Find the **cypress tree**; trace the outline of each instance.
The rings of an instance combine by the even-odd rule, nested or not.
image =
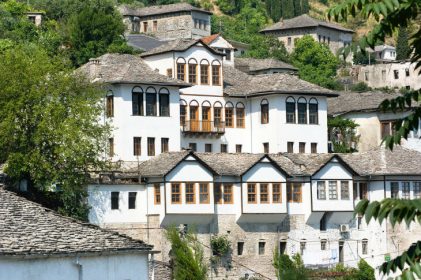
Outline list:
[[[302,0],[301,7],[301,14],[305,14],[309,13],[309,1],[307,0]]]
[[[405,28],[400,27],[398,31],[398,35],[396,45],[396,59],[399,60],[404,60],[409,58],[410,56],[411,51],[408,42],[408,36],[407,29]]]
[[[295,0],[293,1],[294,9],[294,17],[301,15],[302,13],[301,0]]]
[[[285,19],[293,18],[294,16],[294,0],[282,0],[281,3],[282,18]]]

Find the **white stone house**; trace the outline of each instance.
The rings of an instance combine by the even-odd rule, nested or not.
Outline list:
[[[235,52],[236,50],[232,44],[226,40],[219,34],[214,34],[209,36],[201,38],[201,41],[211,47],[215,49],[224,54],[223,61],[224,65],[228,65],[233,66],[235,62],[234,57]]]
[[[116,279],[145,280],[149,279],[149,264],[148,256],[151,252],[152,246],[126,236],[66,217],[59,215],[54,212],[4,189],[1,185],[0,188],[0,279],[42,280],[47,279],[67,280],[80,279],[88,280],[101,279]]]
[[[338,50],[351,44],[354,31],[343,27],[341,25],[315,19],[306,14],[304,14],[297,17],[281,21],[267,27],[260,31],[262,34],[266,35],[275,36],[279,41],[283,42],[288,52],[292,52],[295,46],[295,40],[301,38],[305,35],[310,35],[318,42],[325,44],[329,47],[333,54],[337,54]]]
[[[374,51],[372,49],[368,49],[367,51],[375,54],[375,58],[378,62],[385,61],[395,61],[396,59],[396,48],[393,46],[387,45],[383,44],[385,45],[381,45],[375,46]]]

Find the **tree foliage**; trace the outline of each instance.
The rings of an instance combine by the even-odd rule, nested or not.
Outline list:
[[[408,40],[409,40],[408,36],[408,32],[406,28],[400,27],[398,31],[397,39],[396,44],[396,59],[399,60],[405,60],[410,58],[411,51]]]
[[[175,280],[206,280],[208,268],[204,262],[203,249],[196,236],[191,230],[185,233],[180,233],[176,227],[171,227],[166,230],[166,236],[171,244],[171,250],[170,255],[173,265],[173,276]]]
[[[324,87],[331,88],[337,87],[337,83],[334,79],[336,75],[336,71],[339,65],[339,60],[330,50],[326,45],[318,43],[310,35],[306,35],[301,38],[296,40],[295,44],[295,48],[291,56],[292,64],[299,69],[299,74],[300,78],[307,81]]]
[[[103,145],[107,128],[98,122],[98,118],[101,114],[103,107],[101,102],[102,90],[71,71],[68,67],[69,63],[58,57],[51,58],[46,51],[32,45],[16,45],[0,53],[0,87],[2,91],[0,101],[0,163],[6,163],[5,171],[16,184],[23,179],[27,180],[31,186],[42,191],[56,189],[59,194],[59,211],[64,214],[82,219],[87,219],[87,207],[84,202],[86,193],[84,188],[88,180],[86,174],[88,170],[101,167],[102,163],[99,157],[104,151]]]
[[[358,142],[359,137],[356,134],[356,128],[359,126],[352,120],[343,118],[339,116],[337,117],[328,119],[328,129],[330,137],[333,147],[333,151],[339,153],[350,153],[358,151],[356,147]]]
[[[310,278],[308,277],[309,271],[305,267],[301,257],[299,254],[294,255],[291,259],[288,255],[284,254],[280,254],[278,250],[274,249],[272,264],[275,269],[277,279],[300,280],[304,280]]]

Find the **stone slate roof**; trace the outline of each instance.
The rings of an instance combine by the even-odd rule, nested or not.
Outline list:
[[[197,44],[202,42],[199,38],[198,40],[194,39],[175,39],[177,40],[167,41],[163,44],[146,52],[142,53],[141,56],[144,57],[160,54],[170,52],[182,52]],[[215,50],[207,45],[203,43],[203,46],[213,53],[219,55],[224,56],[225,54]]]
[[[37,204],[6,190],[0,185],[0,256],[44,256],[85,253],[102,254],[111,254],[121,252],[146,252],[152,249],[152,246],[146,244],[142,241],[135,240],[126,236],[66,217],[60,215],[49,209],[43,207]]]
[[[272,58],[263,59],[249,58],[235,58],[235,67],[240,70],[244,69],[248,69],[248,72],[254,72],[271,69],[282,69],[294,72],[298,71],[298,69],[291,65],[282,61]]]
[[[230,96],[236,97],[253,96],[257,96],[265,94],[281,93],[282,94],[321,95],[331,97],[337,96],[337,94],[332,91],[310,83],[300,79],[296,76],[282,73],[258,75],[252,76],[230,66],[223,66],[224,88],[224,93]]]
[[[209,36],[201,38],[201,41],[208,45],[218,38],[221,35],[218,33],[214,34],[213,34]]]
[[[105,54],[97,58],[93,59],[88,63],[80,67],[78,71],[87,75],[92,82],[119,83],[135,83],[157,85],[163,85],[179,87],[187,87],[192,86],[185,82],[162,75],[152,70],[139,56],[126,54]]]
[[[334,116],[346,114],[352,112],[371,112],[378,111],[380,105],[383,101],[387,99],[392,99],[402,95],[398,93],[369,92],[341,92],[338,97],[328,99],[328,115]]]
[[[127,36],[127,44],[131,46],[136,49],[144,51],[148,51],[152,49],[156,48],[166,43],[165,41],[158,40],[158,39],[147,35],[141,34],[130,34],[128,35]]]
[[[263,33],[272,31],[285,30],[305,28],[316,27],[320,26],[323,27],[349,33],[353,33],[354,31],[343,27],[340,25],[328,22],[315,19],[306,14],[304,14],[293,18],[289,19],[278,22],[262,30]]]
[[[289,153],[269,154],[266,156],[289,176],[311,176],[316,173],[335,156],[344,163],[358,175],[362,176],[377,175],[421,175],[421,153],[416,151],[398,146],[394,148],[393,152],[381,147],[368,152],[349,154],[293,154]],[[197,158],[215,174],[221,176],[241,176],[249,169],[263,158],[265,154],[233,153],[200,153],[185,151],[177,152],[164,153],[150,160],[144,162],[140,165],[139,172],[142,177],[160,177],[166,175],[190,154]],[[136,171],[132,169],[131,172]]]
[[[152,6],[140,8],[131,8],[127,6],[120,6],[119,9],[120,13],[124,16],[136,16],[140,17],[156,15],[168,14],[182,12],[192,12],[192,11],[204,13],[211,15],[213,14],[210,11],[204,10],[193,6],[187,3],[175,3],[177,4],[162,5]]]

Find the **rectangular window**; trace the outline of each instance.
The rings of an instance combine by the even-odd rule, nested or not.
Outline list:
[[[218,85],[219,87],[220,83],[220,65],[212,65],[212,83],[214,86]]]
[[[413,182],[413,193],[414,199],[420,199],[421,197],[421,182]]]
[[[200,183],[199,186],[199,200],[200,204],[209,204],[209,184],[207,183]]]
[[[231,184],[224,184],[223,193],[224,204],[232,204],[233,202],[233,185]]]
[[[381,137],[382,139],[386,137],[386,136],[390,136],[391,134],[392,129],[391,128],[391,122],[381,122]]]
[[[329,200],[334,200],[338,199],[338,198],[337,181],[331,181],[327,182],[329,183]]]
[[[157,114],[156,106],[157,100],[156,93],[146,93],[146,116],[156,116]]]
[[[368,253],[368,241],[367,239],[363,239],[362,242],[362,254],[367,255]]]
[[[148,22],[143,22],[143,31],[144,33],[148,32]]]
[[[185,183],[185,200],[187,204],[195,204],[195,184],[193,183]]]
[[[295,123],[295,102],[286,102],[286,122],[289,123]]]
[[[280,254],[285,254],[287,245],[287,242],[285,241],[281,241],[279,244],[279,250]]]
[[[119,209],[119,192],[111,192],[111,209],[114,210]]]
[[[236,108],[236,127],[239,128],[244,128],[245,126],[245,112],[244,108]]]
[[[157,27],[158,23],[155,19],[155,21],[153,21],[153,32],[156,32],[157,31]]]
[[[228,50],[228,48],[225,52],[226,56],[226,60],[229,61],[231,60],[231,50]]]
[[[233,119],[233,108],[227,107],[225,109],[225,123],[226,127],[232,128],[234,124]]]
[[[139,90],[139,88],[135,88],[132,93],[132,112],[133,116],[143,116],[144,112],[143,103],[143,92]],[[136,89],[136,91],[134,90]]]
[[[368,187],[367,183],[359,183],[359,189],[360,195],[360,199],[368,199]]]
[[[302,241],[300,243],[300,253],[302,257],[304,254],[304,252],[306,248],[306,242]]]
[[[279,183],[273,183],[272,186],[272,202],[275,203],[281,203],[282,201],[281,188],[281,184]]]
[[[197,151],[197,143],[189,143],[189,149],[190,149],[195,152]]]
[[[128,208],[131,209],[136,209],[136,200],[137,192],[129,192],[128,197],[128,204],[129,202]]]
[[[265,242],[259,242],[258,245],[258,251],[259,255],[264,255],[265,253]]]
[[[186,73],[185,69],[185,65],[187,64],[183,63],[177,63],[177,79],[180,80],[184,81],[186,80],[185,71]]]
[[[402,198],[405,199],[410,199],[410,182],[402,182]]]
[[[341,181],[341,199],[344,200],[348,200],[350,199],[349,182],[350,181]]]
[[[263,152],[266,154],[270,153],[269,152],[269,143],[265,142],[267,143],[263,143]]]
[[[406,68],[405,71],[406,77],[409,77],[410,76],[410,72],[408,68]]]
[[[309,123],[312,124],[318,124],[318,104],[314,104],[310,103],[309,106]],[[311,103],[311,100],[310,101]]]
[[[320,200],[326,200],[326,190],[325,181],[317,181],[317,199]]]
[[[397,182],[391,182],[391,198],[397,198],[395,199],[399,198],[399,183]]]
[[[244,242],[238,242],[237,245],[237,255],[239,256],[243,255],[244,247]]]
[[[161,138],[161,153],[165,153],[169,151],[169,138]]]
[[[395,79],[399,79],[399,70],[394,70],[394,77]]]
[[[108,141],[108,153],[109,157],[113,157],[114,155],[114,138],[109,138]]]
[[[160,116],[170,116],[170,108],[169,94],[159,94],[159,112]]]
[[[217,107],[214,107],[214,123],[215,127],[220,128],[218,127],[222,127],[222,109]]]
[[[260,183],[260,203],[269,203],[269,193],[268,184],[266,183]]]
[[[257,203],[256,202],[256,184],[252,183],[249,183],[247,186],[248,193],[247,198],[248,203],[253,204]]]
[[[223,153],[227,153],[228,149],[227,144],[221,144],[220,149],[222,154]]]
[[[201,83],[201,84],[206,85],[210,84],[209,83],[209,65],[203,64],[201,64],[200,67]]]
[[[287,45],[290,46],[291,46],[292,42],[292,38],[290,37],[288,37],[287,40]]]
[[[186,107],[188,106],[184,105],[180,105],[180,124],[184,126],[186,122]]]
[[[217,204],[222,204],[222,184],[218,183],[215,183],[214,186],[214,202]]]
[[[287,183],[287,198],[288,202],[301,203],[302,201],[302,188],[301,183]]]
[[[298,102],[298,107],[297,105],[298,111],[298,123],[301,124],[307,124],[307,103],[304,103]]]
[[[161,204],[161,197],[160,184],[154,184],[154,204],[159,205]]]
[[[269,123],[269,104],[261,104],[261,124],[265,124]]]
[[[197,65],[195,64],[189,64],[189,82],[193,84],[196,84],[197,82]]]
[[[180,183],[172,183],[171,186],[171,200],[172,204],[180,204],[181,202],[181,187]]]
[[[305,153],[305,147],[306,143],[304,142],[299,142],[299,153]]]
[[[294,151],[293,146],[294,148],[294,142],[287,142],[287,152],[289,153],[293,153]]]
[[[202,109],[202,130],[208,132],[210,132],[212,128],[211,127],[211,108],[209,107],[203,106]]]
[[[133,152],[134,156],[140,156],[141,154],[141,137],[134,137],[133,140]]]
[[[236,147],[236,153],[241,153],[242,151],[242,145],[241,144],[237,144]]]
[[[114,115],[114,96],[112,95],[108,95],[106,98],[106,117],[113,117]]]
[[[323,251],[327,250],[327,240],[326,239],[322,239],[321,242],[321,250]]]
[[[317,153],[317,143],[311,143],[311,153]]]
[[[205,152],[210,153],[212,152],[212,144],[205,144]]]
[[[155,138],[148,137],[147,139],[148,149],[148,156],[155,156]]]

